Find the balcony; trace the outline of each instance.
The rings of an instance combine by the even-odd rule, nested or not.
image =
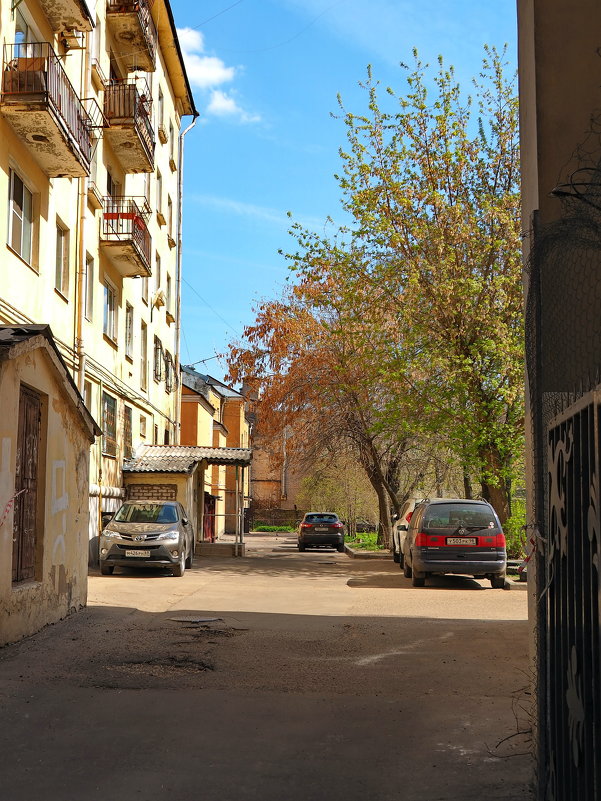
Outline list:
[[[116,41],[114,55],[124,73],[138,71],[153,72],[156,68],[157,32],[150,10],[151,0],[108,0],[107,11],[107,22]]]
[[[86,0],[40,0],[40,5],[44,11],[54,31],[60,32],[75,31],[91,31],[93,28],[93,20],[87,4]]]
[[[147,226],[151,211],[144,198],[122,197],[106,197],[104,201],[101,228],[100,245],[104,253],[122,277],[151,277],[151,239]]]
[[[106,87],[104,99],[104,114],[109,126],[105,134],[126,173],[148,173],[154,170],[155,139],[151,121],[152,100],[148,86],[143,79],[136,79],[132,81],[113,83]]]
[[[92,131],[94,125],[69,80],[50,43],[37,43],[4,45],[2,84],[0,107],[4,116],[27,147],[44,172],[50,177],[81,177],[89,174],[92,151]]]

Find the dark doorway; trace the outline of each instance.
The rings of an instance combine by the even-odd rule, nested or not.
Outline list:
[[[14,516],[12,577],[13,583],[35,579],[36,532],[37,526],[37,500],[39,469],[39,452],[41,413],[41,403],[40,394],[22,385],[20,392],[18,437],[17,442],[15,488],[16,499]]]

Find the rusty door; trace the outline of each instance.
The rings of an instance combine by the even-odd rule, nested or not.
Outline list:
[[[22,386],[20,391],[19,420],[16,459],[15,494],[20,493],[16,499],[14,515],[12,581],[17,582],[33,579],[35,575],[35,561],[37,517],[37,504],[41,407],[40,396],[32,390]]]

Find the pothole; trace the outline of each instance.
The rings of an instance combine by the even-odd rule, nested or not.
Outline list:
[[[211,671],[215,669],[212,662],[188,656],[170,656],[141,660],[134,660],[107,666],[108,670],[121,672],[130,675],[148,675],[156,677],[161,677],[175,673],[185,673],[192,674],[207,671]]]

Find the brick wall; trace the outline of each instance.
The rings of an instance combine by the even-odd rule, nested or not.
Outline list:
[[[177,485],[173,484],[131,484],[127,486],[127,500],[166,500],[173,501],[177,500]]]

